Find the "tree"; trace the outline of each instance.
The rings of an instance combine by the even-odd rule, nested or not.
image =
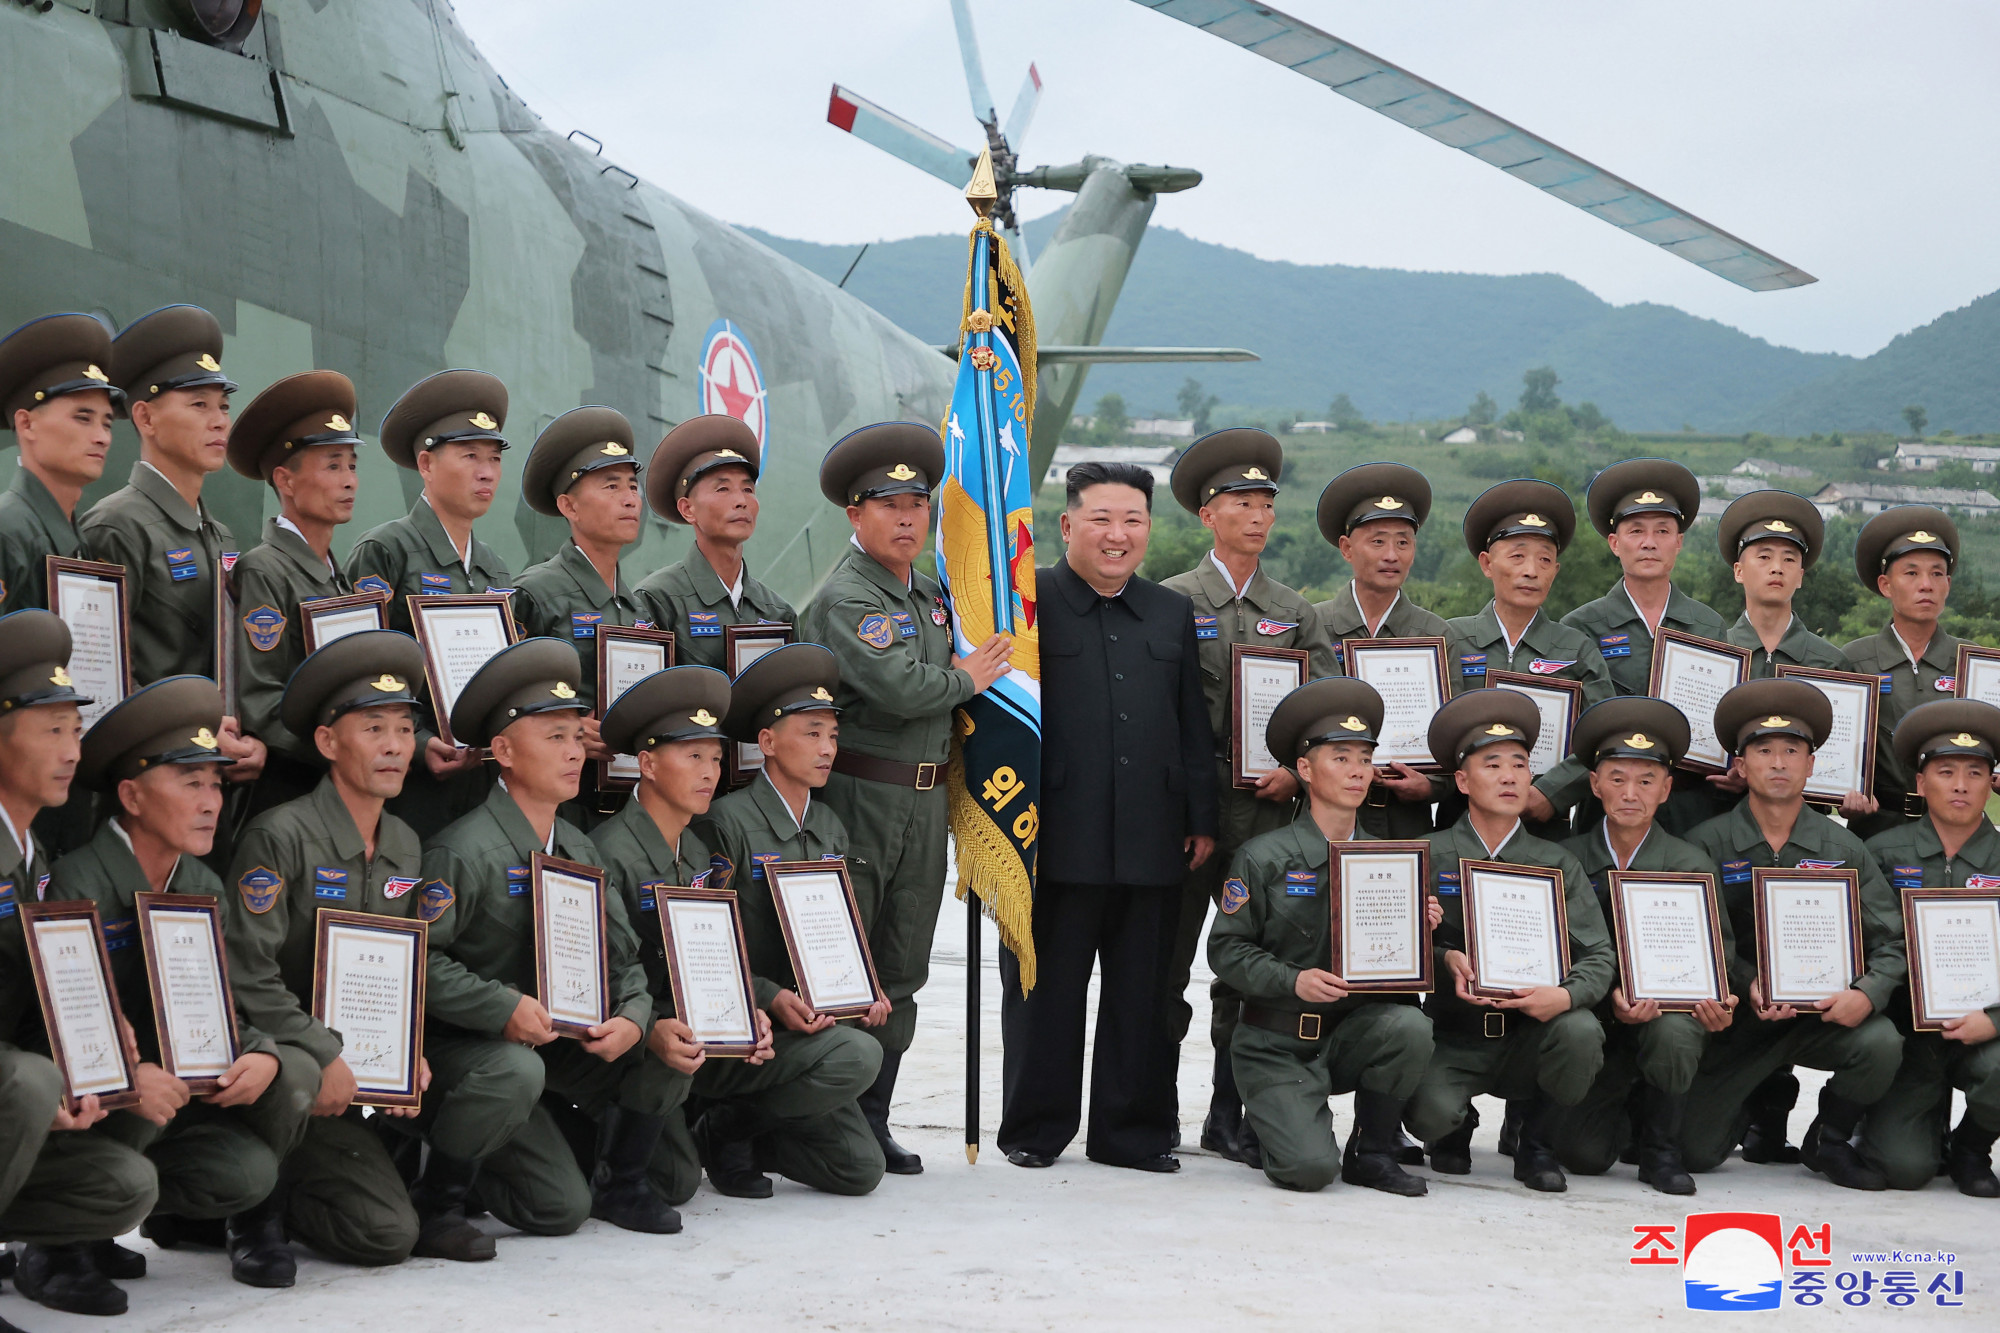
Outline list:
[[[1366,418],[1352,402],[1348,394],[1340,393],[1334,399],[1328,408],[1328,419],[1334,426],[1336,430],[1350,430],[1366,424]]]
[[[1921,439],[1927,422],[1927,411],[1922,405],[1911,405],[1902,408],[1902,415],[1915,437]]]
[[[1497,404],[1482,388],[1469,406],[1464,417],[1464,423],[1475,428],[1489,426],[1497,419]]]
[[[1209,431],[1213,409],[1219,405],[1219,398],[1212,394],[1204,394],[1202,383],[1188,376],[1178,392],[1176,399],[1178,407],[1183,416],[1191,420],[1196,434],[1205,434]]]
[[[1094,426],[1102,435],[1125,434],[1131,423],[1123,397],[1116,393],[1107,393],[1098,400],[1094,414]]]
[[[1586,435],[1593,435],[1605,429],[1610,423],[1594,403],[1587,400],[1570,409],[1570,416],[1576,427]]]
[[[1523,377],[1524,387],[1519,403],[1521,410],[1526,413],[1549,412],[1561,407],[1561,401],[1555,392],[1559,379],[1553,367],[1546,366],[1526,371]]]

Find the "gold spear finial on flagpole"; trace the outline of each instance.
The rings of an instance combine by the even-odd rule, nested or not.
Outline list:
[[[982,150],[969,183],[965,190],[965,198],[976,214],[982,219],[988,218],[996,207],[998,195],[990,147]]]

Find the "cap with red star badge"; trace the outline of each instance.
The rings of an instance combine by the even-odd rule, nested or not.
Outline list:
[[[233,422],[226,451],[231,468],[247,478],[268,482],[276,468],[318,446],[360,447],[364,442],[355,431],[356,391],[349,377],[332,370],[315,370],[287,376],[261,392]]]
[[[130,402],[148,401],[177,389],[216,388],[228,395],[238,388],[223,372],[219,361],[224,349],[224,334],[215,315],[197,305],[181,304],[164,307],[139,318],[121,330],[112,345],[111,377]]]
[[[859,428],[838,440],[823,458],[819,478],[822,495],[840,507],[856,506],[866,500],[904,494],[927,494],[943,480],[946,462],[942,439],[936,426],[913,422],[885,422]]]
[[[1255,428],[1230,428],[1210,433],[1189,445],[1174,462],[1170,484],[1175,498],[1188,512],[1197,514],[1219,494],[1241,491],[1276,491],[1283,467],[1283,446],[1270,432]]]
[[[67,670],[72,648],[71,630],[60,618],[47,610],[25,609],[0,617],[0,714],[20,708],[59,704],[87,705],[94,701],[78,693]]]
[[[416,470],[418,454],[447,444],[489,442],[503,449],[509,446],[502,433],[507,416],[509,397],[505,384],[493,375],[470,369],[451,369],[428,376],[403,393],[384,418],[380,434],[383,453],[400,467]]]
[[[636,754],[663,744],[692,740],[723,739],[723,718],[731,708],[732,686],[723,671],[687,664],[653,673],[628,688],[604,715],[601,732],[605,744],[616,754]]]
[[[13,431],[16,411],[33,410],[54,399],[80,393],[106,392],[114,412],[124,409],[124,393],[115,386],[107,369],[112,363],[112,337],[107,327],[93,316],[76,312],[44,316],[21,326],[0,340],[0,430]]]
[[[555,418],[536,439],[524,469],[522,483],[523,497],[532,509],[548,516],[561,516],[557,500],[588,473],[615,466],[632,466],[637,474],[640,468],[634,449],[634,434],[629,420],[614,408],[592,405],[572,409]]]
[[[754,430],[737,417],[720,414],[704,414],[684,421],[669,431],[656,448],[648,470],[646,488],[648,502],[654,513],[670,522],[686,525],[677,504],[697,479],[724,467],[745,468],[753,482],[759,475],[761,449]]]
[[[230,763],[221,752],[218,736],[224,711],[223,697],[214,682],[202,676],[182,675],[161,679],[136,691],[101,716],[83,737],[75,781],[87,788],[104,791],[157,766]]]

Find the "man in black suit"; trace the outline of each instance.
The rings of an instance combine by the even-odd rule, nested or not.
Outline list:
[[[1203,689],[1189,598],[1138,576],[1150,533],[1153,476],[1131,464],[1082,463],[1067,473],[1067,508],[1060,521],[1066,557],[1038,573],[1043,706],[1042,811],[1033,933],[1040,980],[1024,998],[1014,957],[1003,953],[1004,1104],[998,1142],[1015,1166],[1047,1167],[1073,1139],[1080,1124],[1087,992],[1094,960],[1102,967],[1086,1154],[1094,1161],[1158,1172],[1175,1171],[1177,1053],[1163,1015],[1182,880],[1213,853],[1217,817],[1212,734]]]

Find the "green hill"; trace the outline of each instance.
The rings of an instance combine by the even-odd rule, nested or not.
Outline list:
[[[1853,358],[1778,347],[1732,328],[1656,304],[1612,306],[1571,280],[1548,274],[1503,277],[1274,262],[1155,226],[1138,252],[1105,338],[1110,343],[1244,346],[1261,354],[1259,363],[1198,367],[1195,372],[1227,404],[1256,411],[1322,416],[1334,395],[1345,392],[1370,419],[1402,421],[1457,417],[1482,389],[1505,407],[1516,399],[1524,369],[1547,364],[1559,369],[1565,401],[1590,401],[1626,429],[1739,431],[1773,398],[1853,368]],[[856,268],[847,289],[920,337],[939,344],[954,337],[965,261],[964,238],[941,234],[875,244]],[[1119,391],[1135,410],[1168,410],[1188,367],[1103,367],[1093,372],[1084,399]],[[752,232],[759,240],[831,280],[839,281],[859,247],[821,245]],[[1054,216],[1029,224],[1031,245],[1043,245],[1058,219]]]

